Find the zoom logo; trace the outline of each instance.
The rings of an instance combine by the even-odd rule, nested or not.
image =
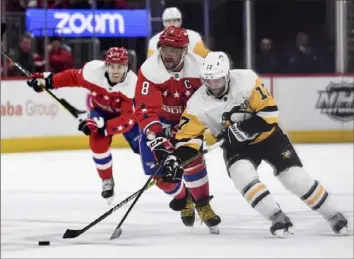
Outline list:
[[[106,37],[146,37],[150,35],[151,26],[150,19],[150,15],[149,11],[145,9],[127,10],[104,10],[78,9],[73,10],[69,9],[50,9],[46,10],[42,9],[32,9],[30,8],[26,10],[26,31],[31,33],[35,36],[41,37],[46,36],[61,36],[77,38],[77,37],[90,38],[95,36],[99,38]]]
[[[73,13],[57,12],[54,14],[54,18],[59,20],[56,27],[63,34],[81,34],[85,32],[94,33],[107,34],[105,33],[114,34],[118,33],[121,34],[125,34],[125,23],[124,18],[121,14],[117,13],[102,13],[93,15],[93,14],[85,14],[77,12]]]

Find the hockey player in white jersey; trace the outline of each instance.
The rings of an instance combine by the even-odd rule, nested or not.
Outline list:
[[[189,42],[188,51],[192,53],[196,54],[204,58],[210,51],[206,48],[202,39],[199,33],[193,30],[187,29],[188,36],[189,38]],[[162,16],[163,23],[164,29],[165,29],[172,25],[176,27],[181,27],[182,23],[182,15],[179,9],[175,7],[171,7],[165,9]],[[157,47],[159,38],[163,31],[161,31],[155,35],[150,39],[148,48],[148,52],[147,56],[149,57],[157,51]]]
[[[335,233],[345,233],[347,228],[347,220],[337,209],[334,201],[327,191],[318,181],[313,179],[303,170],[301,161],[287,136],[278,125],[278,109],[272,97],[264,87],[260,79],[251,69],[235,69],[230,71],[229,58],[222,52],[211,52],[206,56],[201,69],[201,78],[204,84],[198,90],[189,100],[181,119],[180,128],[176,136],[177,143],[175,152],[165,158],[169,165],[164,168],[166,174],[177,171],[171,168],[171,161],[175,161],[174,167],[179,168],[182,162],[195,154],[201,148],[202,142],[199,138],[208,127],[213,135],[224,140],[223,148],[225,164],[229,175],[235,186],[242,194],[248,203],[266,219],[271,221],[270,231],[274,235],[282,237],[294,231],[293,225],[289,218],[281,209],[267,188],[259,179],[257,169],[262,160],[268,162],[274,169],[274,173],[278,180],[291,192],[302,200],[307,205],[325,218]]]

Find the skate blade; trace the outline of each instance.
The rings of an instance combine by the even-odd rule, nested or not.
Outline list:
[[[215,234],[216,235],[220,234],[220,230],[218,226],[211,226],[213,227],[209,227],[209,230],[211,234]]]
[[[336,234],[343,236],[348,236],[348,227],[346,227],[348,226],[344,227]]]
[[[110,205],[113,201],[114,199],[114,195],[108,198],[104,198],[108,205]]]
[[[296,232],[296,230],[294,226],[290,227],[289,227],[287,231],[285,232],[287,232],[291,235],[294,235]]]
[[[282,229],[281,229],[274,231],[273,235],[279,238],[286,238],[292,235],[294,235],[295,231],[296,230],[292,227],[288,228],[288,230]]]

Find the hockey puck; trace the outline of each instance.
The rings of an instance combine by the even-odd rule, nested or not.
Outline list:
[[[50,245],[50,241],[39,241],[38,244],[40,246],[46,246]]]

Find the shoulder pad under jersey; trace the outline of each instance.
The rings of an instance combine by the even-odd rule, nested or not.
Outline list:
[[[103,87],[105,84],[105,79],[106,81],[105,74],[106,71],[105,66],[105,62],[100,60],[92,60],[94,61],[87,62],[84,66],[82,70],[82,73],[83,79],[89,82],[98,86]]]
[[[258,78],[258,76],[253,70],[249,69],[232,69],[234,70],[230,70],[230,91],[235,93],[237,92],[241,92],[246,98],[250,96],[252,90],[255,85]]]
[[[156,34],[149,40],[149,44],[148,48],[152,49],[156,51],[157,50],[157,46],[159,39],[159,38],[163,31],[160,32]]]
[[[166,69],[162,61],[158,52],[156,52],[149,58],[145,61],[141,67],[141,71],[145,78],[152,82],[156,84],[161,84],[169,80],[171,76]],[[196,54],[187,52],[184,61],[184,65],[182,78],[199,78],[199,74],[201,64],[203,59]]]

